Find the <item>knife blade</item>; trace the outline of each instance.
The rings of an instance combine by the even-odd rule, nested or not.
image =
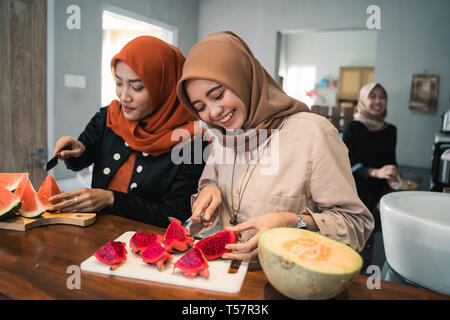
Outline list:
[[[57,153],[57,155],[48,161],[46,165],[46,171],[48,171],[55,167],[57,165],[59,156],[59,153]]]
[[[58,163],[58,159],[60,158],[61,151],[62,151],[65,150],[70,150],[71,148],[69,147],[65,147],[52,158],[47,162],[46,167],[46,171],[48,171],[55,167]]]
[[[193,221],[189,227],[189,231],[191,236],[194,236],[198,234],[204,227],[203,222]]]
[[[190,235],[193,236],[194,236],[200,232],[205,226],[203,225],[204,217],[205,212],[204,211],[200,213],[200,215],[201,221],[192,221],[189,227]]]

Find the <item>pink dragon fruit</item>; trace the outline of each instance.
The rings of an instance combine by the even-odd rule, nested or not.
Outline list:
[[[235,232],[231,231],[224,230],[204,238],[197,242],[194,246],[201,249],[206,259],[211,260],[223,257],[221,256],[226,253],[230,252],[230,250],[225,249],[225,245],[236,242],[237,238]]]
[[[152,233],[140,232],[136,232],[131,238],[129,242],[131,248],[133,253],[141,253],[147,248],[149,244],[155,241],[162,243],[164,239],[163,236],[157,235]]]
[[[193,247],[188,251],[174,263],[174,272],[176,267],[184,271],[184,276],[188,278],[195,278],[198,273],[205,278],[208,278],[209,276],[208,264],[202,252],[199,248]]]
[[[165,266],[165,263],[173,259],[172,255],[163,248],[159,242],[153,241],[148,245],[146,249],[142,252],[141,257],[144,262],[151,264],[156,264],[157,268],[161,271],[163,271]]]
[[[190,247],[191,247],[194,240],[189,234],[189,229],[184,228],[179,220],[174,219],[168,227],[164,236],[164,247],[168,252],[182,251],[180,252],[186,251]]]
[[[126,246],[125,242],[113,241],[108,241],[108,243],[103,246],[94,253],[94,256],[101,262],[108,265],[111,265],[110,270],[114,270],[124,261],[126,261],[126,257],[127,251],[125,247]]]

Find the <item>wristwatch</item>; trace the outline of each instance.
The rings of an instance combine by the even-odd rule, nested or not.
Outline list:
[[[305,230],[307,229],[307,225],[301,214],[297,214],[298,219],[297,228],[298,229],[305,229]]]

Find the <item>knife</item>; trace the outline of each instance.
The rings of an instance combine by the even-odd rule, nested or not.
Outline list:
[[[65,147],[59,152],[51,159],[47,162],[46,167],[46,171],[48,171],[55,167],[57,164],[60,157],[61,151],[62,151],[65,150],[69,150],[72,148],[68,147]]]
[[[203,223],[201,222],[193,221],[189,227],[189,231],[191,236],[194,236],[200,232],[204,227]]]
[[[193,236],[194,236],[200,232],[206,226],[204,226],[202,221],[192,221],[189,227],[190,235]],[[203,220],[204,213],[203,211],[200,215],[201,219]]]

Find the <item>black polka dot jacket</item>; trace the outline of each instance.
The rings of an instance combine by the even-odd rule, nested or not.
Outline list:
[[[121,216],[164,228],[168,226],[169,222],[168,217],[174,217],[183,222],[191,216],[191,210],[190,199],[192,194],[197,193],[197,185],[205,164],[203,157],[203,152],[208,143],[200,138],[175,151],[171,152],[157,156],[153,156],[138,151],[133,171],[128,187],[128,193],[114,191],[114,203],[112,207],[102,210],[102,212]],[[91,187],[106,189],[114,175],[133,150],[127,145],[123,139],[106,126],[107,107],[103,107],[90,121],[78,139],[86,146],[86,150],[80,158],[72,158],[65,161],[67,168],[76,172],[94,164]],[[172,161],[172,154],[175,152],[176,161]],[[181,163],[181,158],[186,160]]]

